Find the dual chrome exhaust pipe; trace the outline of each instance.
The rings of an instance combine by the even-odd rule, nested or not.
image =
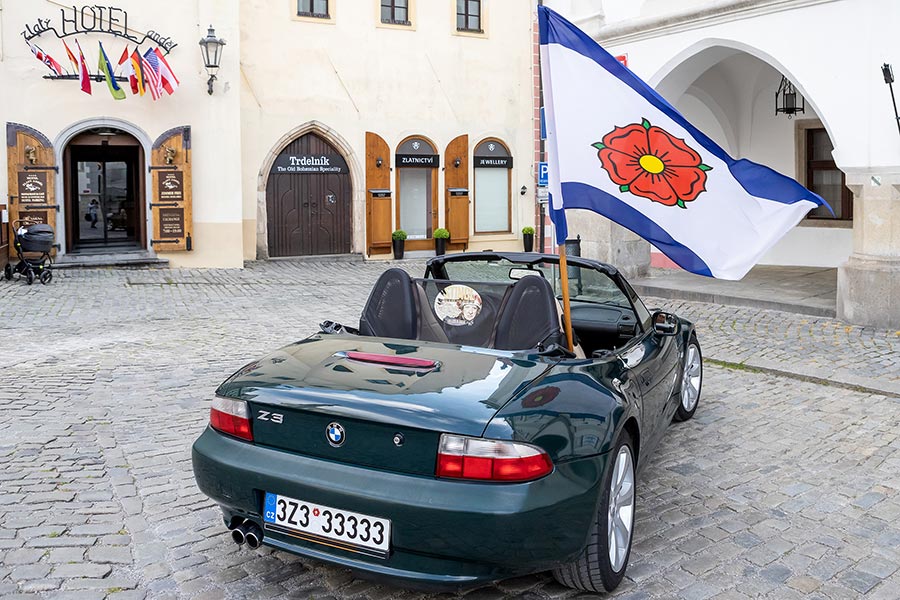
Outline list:
[[[249,519],[234,518],[229,526],[231,533],[232,540],[240,546],[245,543],[252,549],[256,549],[260,547],[263,539],[263,533],[259,526]]]

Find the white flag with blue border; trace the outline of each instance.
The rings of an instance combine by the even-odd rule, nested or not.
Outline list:
[[[675,108],[578,28],[550,9],[539,7],[541,69],[546,120],[551,215],[559,242],[567,238],[565,209],[587,209],[603,215],[642,236],[688,272],[724,279],[741,279],[771,247],[812,209],[826,204],[823,199],[790,178],[746,159],[736,160],[684,118]]]

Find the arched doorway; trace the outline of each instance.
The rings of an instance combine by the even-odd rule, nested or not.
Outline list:
[[[816,99],[805,94],[803,83],[772,57],[755,48],[724,40],[708,40],[680,54],[651,79],[657,90],[688,120],[736,158],[745,158],[765,165],[796,180],[825,199],[834,211],[834,215],[824,207],[811,211],[803,220],[759,260],[760,264],[793,266],[834,267],[846,261],[852,250],[852,198],[843,173],[833,157],[837,141],[833,138],[825,116],[818,111]],[[805,101],[805,110],[791,117],[776,112],[776,94],[783,80],[791,81]],[[651,256],[652,266],[668,266],[668,261],[655,253]]]
[[[140,141],[128,132],[114,127],[99,126],[85,130],[70,139],[63,152],[63,179],[66,253],[111,253],[143,250],[147,246],[146,221],[144,150]]]
[[[297,138],[282,150],[276,158],[269,173],[266,189],[267,240],[269,257],[282,257],[349,253],[351,249],[352,227],[352,186],[349,168],[344,158],[334,146],[315,133],[309,132]]]

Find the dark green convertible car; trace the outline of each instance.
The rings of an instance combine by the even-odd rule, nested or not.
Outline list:
[[[638,467],[644,465],[671,421],[691,419],[697,407],[702,381],[702,355],[692,324],[669,313],[649,311],[614,266],[572,257],[567,266],[575,349],[567,349],[559,305],[560,269],[557,255],[482,252],[434,257],[420,280],[395,267],[385,271],[374,286],[356,329],[326,321],[319,332],[247,365],[220,385],[212,402],[209,426],[193,445],[193,468],[199,488],[219,505],[235,542],[257,548],[260,544],[345,566],[367,575],[415,587],[463,589],[514,576],[550,569],[564,585],[591,591],[614,590],[625,573],[632,543]]]

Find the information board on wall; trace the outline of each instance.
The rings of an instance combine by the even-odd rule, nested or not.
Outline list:
[[[47,172],[20,172],[18,174],[18,198],[20,203],[25,204],[48,204],[47,181]]]

